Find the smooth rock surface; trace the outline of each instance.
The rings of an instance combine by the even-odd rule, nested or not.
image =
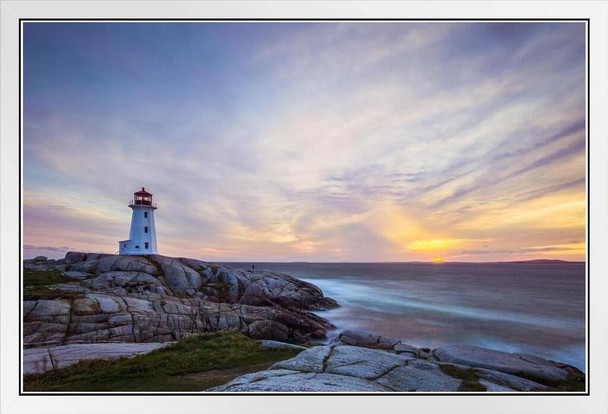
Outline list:
[[[296,349],[303,350],[307,349],[305,347],[293,344],[282,342],[270,340],[261,340],[260,343],[262,347],[267,348],[284,349],[286,348],[291,349]]]
[[[53,369],[62,368],[84,360],[101,359],[109,360],[120,358],[130,358],[169,345],[167,341],[166,343],[110,343],[88,344],[75,344],[45,347],[28,348],[23,351],[23,372],[27,374],[30,373],[39,373]]]
[[[287,392],[371,392],[414,391],[441,387],[448,390],[456,391],[461,381],[442,373],[437,367],[427,370],[408,369],[417,372],[420,378],[412,377],[407,381],[408,375],[398,373],[398,369],[408,370],[407,366],[413,359],[385,351],[351,346],[340,346],[330,345],[308,349],[292,359],[274,364],[268,370],[242,376],[224,385],[206,390],[210,392],[260,392],[264,391]],[[422,363],[433,365],[432,361]]]
[[[552,362],[539,357],[525,354],[503,352],[471,345],[458,345],[449,345],[433,350],[433,354],[439,361],[475,367],[484,368],[495,371],[503,372],[523,377],[554,382],[565,381],[570,373],[568,371],[558,367]]]
[[[438,365],[425,361],[410,359],[405,365],[400,366],[378,379],[377,383],[386,387],[393,391],[431,391],[457,392],[461,384],[461,380],[448,375],[442,372]]]
[[[392,391],[376,383],[355,377],[344,376],[325,373],[305,373],[296,371],[280,370],[267,370],[259,373],[246,375],[235,380],[223,386],[217,387],[207,390],[209,392],[279,392],[351,392],[355,391],[362,392],[383,392]]]
[[[294,358],[276,363],[267,370],[242,376],[220,386],[209,389],[208,392],[431,392],[514,392],[543,390],[567,378],[575,368],[534,356],[521,354],[510,354],[485,348],[455,345],[449,345],[433,350],[413,347],[400,340],[362,331],[345,330],[331,344],[306,349]],[[481,367],[482,361],[485,366],[492,366],[497,369]],[[538,382],[530,379],[530,377],[539,378]],[[468,363],[462,364],[466,357]]]

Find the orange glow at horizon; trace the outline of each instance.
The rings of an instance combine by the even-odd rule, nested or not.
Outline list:
[[[451,246],[460,244],[464,240],[456,239],[430,239],[428,240],[417,240],[409,244],[409,248],[413,250],[432,250],[443,249]]]

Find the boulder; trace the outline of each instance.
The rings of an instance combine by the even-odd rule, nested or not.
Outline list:
[[[83,272],[73,271],[67,271],[63,273],[66,276],[81,280],[87,279],[91,274]]]
[[[89,261],[81,261],[69,264],[63,265],[65,266],[64,271],[75,271],[83,273],[95,273],[95,268],[98,262],[97,260],[93,260]]]
[[[265,338],[271,339],[279,341],[286,341],[289,337],[289,328],[282,324],[275,321],[269,320],[257,320],[248,326],[247,334],[252,338],[256,339]],[[223,327],[219,327],[220,329]]]
[[[381,335],[359,330],[349,330],[351,329],[342,331],[332,343],[339,346],[344,345],[348,345],[371,348],[374,349],[381,349],[393,351],[397,353],[408,353],[420,357],[424,355],[422,350],[410,345],[401,342],[401,340]]]
[[[444,346],[433,350],[432,353],[439,361],[475,367],[484,368],[495,371],[503,372],[538,381],[551,383],[563,381],[567,379],[569,375],[568,371],[557,366],[554,362],[538,357],[525,354],[504,352],[480,347],[472,345],[457,344]]]
[[[374,345],[378,344],[378,340],[381,335],[370,333],[365,331],[353,330],[343,330],[339,335],[336,340],[348,345],[357,346],[365,346]]]
[[[122,255],[112,255],[89,261],[90,262],[94,262],[94,269],[97,273],[101,273],[111,271],[130,271],[147,273],[151,275],[157,275],[157,268],[149,261],[147,257]]]
[[[72,251],[68,252],[67,251],[64,261],[65,264],[71,264],[79,262],[85,261],[86,257],[86,253],[78,252],[70,252]]]
[[[399,342],[399,343],[395,344],[393,348],[394,351],[398,353],[408,353],[413,354],[417,357],[420,358],[424,358],[428,357],[428,353],[425,352],[417,348],[410,345]]]

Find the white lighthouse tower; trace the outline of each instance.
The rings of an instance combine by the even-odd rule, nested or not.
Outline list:
[[[129,207],[133,210],[130,231],[129,240],[124,240],[119,242],[119,255],[145,255],[158,254],[156,240],[154,216],[154,210],[156,210],[156,204],[152,202],[152,194],[147,192],[143,186],[141,191],[135,192],[133,200],[129,203]]]

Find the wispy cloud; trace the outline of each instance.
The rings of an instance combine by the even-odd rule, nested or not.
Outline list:
[[[559,253],[568,258],[582,258],[581,249],[534,250],[534,246],[562,246],[584,235],[585,141],[585,86],[584,25],[571,23],[346,23],[154,24],[26,24],[24,59],[24,241],[31,246],[69,246],[112,253],[128,231],[129,211],[125,204],[140,185],[151,189],[160,208],[156,211],[160,251],[167,254],[188,255],[212,260],[427,260],[435,256],[496,260]]]

